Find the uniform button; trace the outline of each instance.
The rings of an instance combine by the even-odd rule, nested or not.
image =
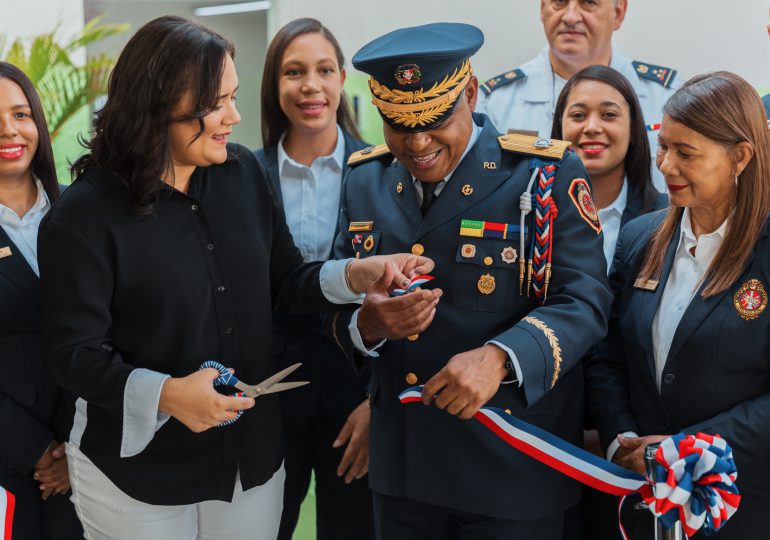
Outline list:
[[[405,378],[406,382],[411,385],[415,385],[418,381],[418,377],[414,373],[410,372],[409,374],[408,372]]]
[[[412,246],[411,250],[412,254],[416,255],[417,256],[421,256],[424,252],[425,250],[423,245],[418,243],[417,243]]]
[[[483,263],[487,266],[491,266],[493,263],[493,258],[488,256],[483,259]]]
[[[233,330],[232,327],[228,326],[227,325],[224,330],[226,334],[231,334]]]
[[[223,285],[219,285],[217,288],[217,291],[220,292],[224,292],[226,289],[227,288]]]
[[[663,378],[663,382],[666,384],[671,384],[673,383],[675,379],[675,375],[674,374],[668,373],[669,374],[665,374]]]
[[[213,251],[214,249],[214,245],[211,243],[210,243],[206,246],[209,251]]]
[[[509,409],[505,409],[506,414],[511,415],[512,411]]]
[[[415,334],[407,337],[408,340],[411,341],[415,341],[419,338],[419,334]]]
[[[197,211],[198,209],[198,205],[196,204],[192,204],[191,206],[191,210],[193,211]]]

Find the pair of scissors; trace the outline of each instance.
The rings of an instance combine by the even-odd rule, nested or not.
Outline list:
[[[249,385],[241,381],[227,368],[219,362],[213,360],[209,360],[200,365],[200,369],[213,368],[217,370],[220,374],[213,382],[213,386],[232,386],[240,391],[230,395],[236,397],[246,396],[256,398],[262,395],[279,392],[295,388],[309,384],[309,381],[280,382],[302,365],[302,363],[296,363],[282,370],[261,382],[257,385]],[[237,416],[233,419],[223,422],[218,426],[225,426],[233,423],[239,419],[244,411],[237,411]]]

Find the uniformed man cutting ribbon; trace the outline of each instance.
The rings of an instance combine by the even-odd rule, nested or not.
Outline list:
[[[368,43],[353,57],[353,66],[369,74],[372,101],[382,116],[386,144],[350,155],[351,168],[343,183],[340,226],[334,255],[363,257],[402,250],[425,254],[437,263],[431,280],[415,291],[393,297],[390,271],[369,292],[360,309],[338,312],[331,325],[339,344],[358,365],[371,361],[372,375],[369,391],[372,413],[370,474],[379,539],[562,539],[562,512],[577,501],[579,489],[576,483],[502,444],[475,423],[463,422],[487,402],[570,441],[579,442],[582,436],[583,381],[579,358],[604,335],[611,298],[606,281],[601,232],[584,167],[563,142],[517,135],[501,136],[485,115],[473,114],[479,88],[469,59],[484,43],[481,30],[466,24],[439,23],[397,30]],[[404,408],[397,399],[400,390],[423,384],[425,407]]]

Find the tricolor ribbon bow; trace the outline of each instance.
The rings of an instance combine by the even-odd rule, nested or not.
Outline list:
[[[405,288],[398,288],[393,290],[392,295],[395,296],[400,296],[412,291],[418,287],[435,279],[433,276],[427,275],[419,275],[411,278],[409,285]]]
[[[536,460],[580,482],[603,492],[623,497],[639,492],[654,514],[669,529],[679,520],[688,538],[700,530],[707,535],[719,530],[738,508],[740,497],[736,484],[737,472],[731,449],[725,440],[720,437],[700,433],[694,436],[679,434],[662,441],[656,453],[657,464],[652,478],[648,478],[614,464],[567,442],[542,429],[527,423],[498,408],[484,406],[473,416],[494,435],[506,443]],[[422,401],[422,386],[413,386],[398,395],[402,404]],[[621,524],[620,529],[624,539],[629,540]]]

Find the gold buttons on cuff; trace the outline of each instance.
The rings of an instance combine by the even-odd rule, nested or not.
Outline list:
[[[412,254],[417,255],[415,256],[420,256],[424,253],[425,249],[423,245],[418,243],[417,243],[412,246],[411,250]]]
[[[415,334],[407,337],[408,340],[411,341],[415,341],[419,338],[419,334]]]
[[[491,266],[493,263],[494,262],[492,257],[488,256],[483,259],[483,261],[484,265],[489,266]]]
[[[405,378],[406,382],[411,385],[415,385],[418,381],[418,377],[414,373],[410,372],[409,374],[408,372]]]

